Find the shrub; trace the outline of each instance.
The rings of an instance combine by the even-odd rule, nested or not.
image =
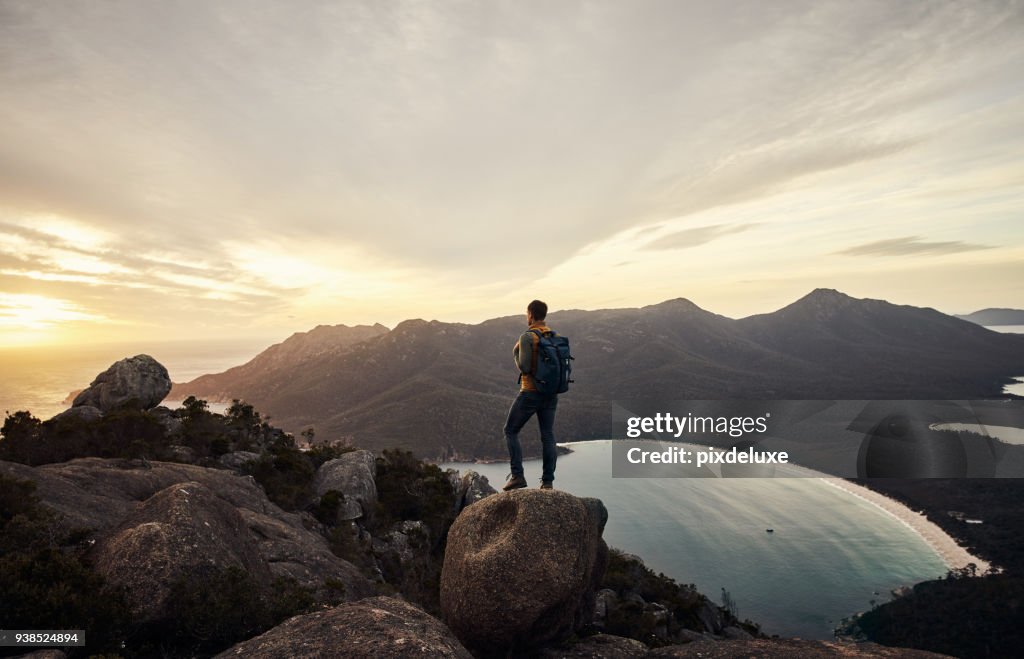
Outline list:
[[[290,617],[310,610],[314,602],[313,592],[289,578],[277,578],[267,589],[256,582],[249,573],[237,566],[213,570],[202,578],[180,578],[171,585],[171,597],[175,604],[172,619],[138,630],[133,643],[128,646],[129,655],[152,656],[156,655],[188,657],[213,654],[261,633]]]
[[[306,453],[312,463],[314,469],[319,469],[319,467],[330,460],[340,457],[346,453],[356,450],[355,448],[338,442],[329,444],[320,444],[312,447]]]
[[[277,437],[260,458],[247,465],[246,470],[264,489],[271,500],[285,510],[302,510],[311,504],[313,496],[312,485],[315,470],[306,455],[295,446],[294,440],[289,436]]]
[[[0,459],[32,465],[40,464],[46,461],[44,446],[41,442],[41,422],[28,411],[17,411],[12,414],[7,412],[3,425],[0,429]]]
[[[407,520],[420,520],[427,524],[436,547],[443,544],[448,529],[454,519],[453,503],[454,490],[445,472],[435,465],[420,461],[410,452],[397,449],[385,449],[377,460],[377,478],[378,503],[374,519],[374,527],[384,531],[396,522]]]

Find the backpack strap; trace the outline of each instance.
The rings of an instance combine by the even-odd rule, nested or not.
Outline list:
[[[535,334],[537,338],[537,343],[531,351],[531,367],[530,374],[535,373],[537,361],[537,351],[539,347],[540,340],[544,338],[544,333],[535,328],[527,329],[527,333]],[[521,371],[517,382],[521,383],[523,374]],[[550,331],[552,335],[554,335],[554,331]]]

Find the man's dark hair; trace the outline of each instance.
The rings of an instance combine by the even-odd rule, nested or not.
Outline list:
[[[545,320],[548,308],[547,304],[539,300],[534,300],[528,304],[528,310],[536,322]]]

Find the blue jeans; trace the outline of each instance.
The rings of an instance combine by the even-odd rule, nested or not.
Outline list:
[[[556,462],[556,449],[553,428],[558,394],[546,395],[531,391],[520,391],[510,407],[504,430],[510,458],[512,475],[523,476],[522,449],[517,435],[535,413],[539,421],[542,446],[542,481],[553,482]]]

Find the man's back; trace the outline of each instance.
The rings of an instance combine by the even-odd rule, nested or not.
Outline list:
[[[513,354],[516,365],[519,369],[521,375],[520,384],[520,391],[538,391],[534,377],[537,370],[537,365],[540,337],[537,332],[549,336],[553,331],[542,321],[536,321],[530,325],[527,331],[523,333],[514,345]]]

